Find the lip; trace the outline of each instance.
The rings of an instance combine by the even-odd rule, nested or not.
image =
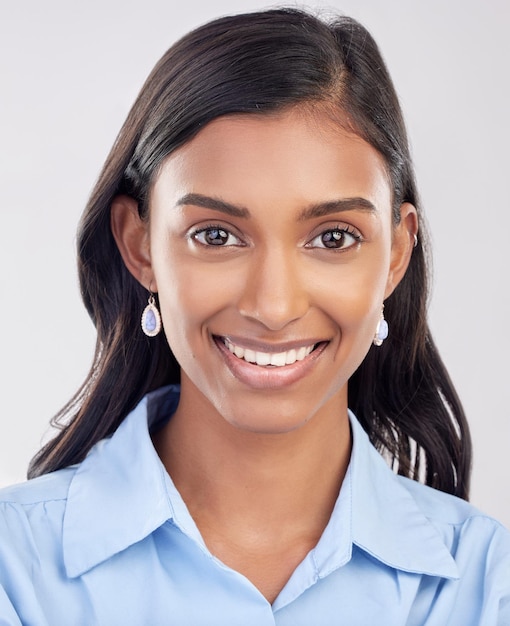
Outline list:
[[[277,389],[292,385],[308,375],[315,365],[330,341],[309,341],[289,342],[276,345],[274,344],[261,343],[230,337],[213,336],[214,343],[220,352],[228,368],[234,377],[242,383],[254,389]],[[315,349],[302,360],[288,365],[278,367],[270,366],[262,366],[251,363],[237,357],[228,349],[224,342],[224,337],[238,345],[259,351],[272,352],[276,353],[311,345],[317,344]]]

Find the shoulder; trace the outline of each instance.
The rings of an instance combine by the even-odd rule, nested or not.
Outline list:
[[[402,476],[396,476],[397,480],[411,495],[427,519],[438,526],[445,526],[460,527],[472,522],[484,524],[495,529],[500,529],[504,533],[508,533],[504,526],[493,518],[487,515],[465,500]]]
[[[424,514],[429,520],[441,523],[457,525],[463,523],[471,518],[478,517],[487,517],[475,507],[467,501],[447,493],[438,490],[418,482],[402,476],[395,476],[401,485],[408,491]]]
[[[41,591],[50,595],[51,581],[55,579],[55,574],[64,570],[62,543],[62,534],[69,487],[77,468],[68,468],[15,485],[0,490],[0,621],[3,625],[2,617],[10,617],[9,624],[48,623],[41,611],[38,595]],[[44,587],[48,581],[49,588]]]
[[[510,589],[510,531],[500,523],[468,502],[406,478],[398,476],[399,482],[411,495],[422,513],[438,532],[454,557],[460,570],[471,569],[477,563],[479,569],[488,575],[492,572],[502,572],[508,592]]]
[[[0,490],[0,587],[25,589],[30,587],[30,581],[36,568],[40,568],[43,560],[51,558],[52,563],[62,563],[62,539],[69,487],[76,468],[68,468]]]
[[[14,485],[0,490],[0,554],[5,559],[6,553],[19,549],[21,545],[33,547],[35,539],[54,535],[52,529],[61,529],[65,512],[69,487],[76,468],[72,467]]]
[[[17,505],[22,507],[54,501],[59,501],[66,500],[70,483],[76,471],[76,466],[64,469],[21,483],[0,489],[0,505]]]
[[[398,476],[400,482],[411,495],[423,514],[434,527],[451,553],[458,569],[458,579],[449,583],[455,585],[457,602],[462,597],[466,598],[461,607],[457,605],[456,612],[465,616],[465,622],[460,619],[459,623],[466,623],[476,615],[480,616],[476,623],[491,624],[510,624],[510,531],[496,520],[482,512],[466,501],[407,479]]]

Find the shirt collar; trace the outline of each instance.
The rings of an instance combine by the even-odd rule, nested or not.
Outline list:
[[[425,515],[418,503],[405,485],[407,479],[395,475],[370,442],[367,435],[352,413],[350,417],[354,441],[348,480],[350,484],[348,488],[352,498],[352,540],[355,545],[391,567],[409,572],[455,579],[459,577],[458,568],[438,529]],[[424,490],[430,489],[424,486]]]
[[[72,577],[78,576],[149,535],[174,515],[167,486],[168,476],[152,444],[149,429],[154,423],[168,418],[175,411],[178,401],[178,386],[171,386],[159,389],[147,395],[126,418],[111,437],[97,443],[78,467],[70,485],[63,527],[63,550],[67,574]]]
[[[156,422],[168,419],[175,410],[178,402],[178,386],[169,386],[148,394],[122,423],[112,437],[97,443],[77,469],[70,486],[63,528],[63,550],[67,574],[71,577],[78,576],[148,536],[167,521],[172,520],[204,547],[200,534],[153,447],[149,430]],[[350,561],[353,544],[388,566],[406,571],[449,578],[458,578],[457,567],[435,526],[424,516],[414,498],[373,447],[358,421],[350,414],[353,442],[351,461],[330,521],[313,553],[314,567],[319,578]]]
[[[367,435],[353,414],[349,412],[353,441],[350,463],[342,484],[341,490],[330,519],[317,545],[295,571],[273,605],[274,610],[280,609],[300,595],[307,588],[349,562],[352,558],[354,549],[360,549],[384,565],[406,572],[455,579],[459,577],[458,568],[436,527],[428,520],[411,494],[404,486],[407,479],[396,476],[370,442]]]

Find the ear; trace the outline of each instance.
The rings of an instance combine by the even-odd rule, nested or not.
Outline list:
[[[158,291],[152,269],[150,253],[149,224],[140,218],[137,202],[132,198],[125,195],[119,195],[114,198],[111,207],[111,229],[120,253],[127,268],[134,277],[149,291]]]
[[[416,209],[411,203],[403,203],[400,208],[400,222],[393,229],[390,269],[387,282],[385,294],[385,299],[392,293],[403,277],[408,267],[415,244],[418,231],[418,218]]]

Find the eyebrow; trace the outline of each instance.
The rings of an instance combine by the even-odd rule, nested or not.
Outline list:
[[[304,209],[299,215],[298,220],[303,221],[345,211],[360,211],[374,213],[378,212],[375,205],[367,199],[360,197],[353,197],[318,203],[310,206]],[[250,218],[250,213],[247,208],[238,206],[219,199],[196,193],[188,193],[177,201],[177,206],[188,205],[192,205],[219,211],[228,215],[241,218]]]
[[[177,201],[177,206],[189,205],[216,210],[231,216],[243,218],[248,218],[250,214],[247,208],[237,206],[219,199],[206,196],[201,194],[193,193],[188,193]]]
[[[314,218],[323,217],[333,213],[337,213],[347,211],[360,211],[372,213],[377,213],[377,209],[373,203],[366,199],[361,197],[353,197],[349,198],[341,199],[315,204],[303,210],[298,218],[300,221],[304,221]]]

